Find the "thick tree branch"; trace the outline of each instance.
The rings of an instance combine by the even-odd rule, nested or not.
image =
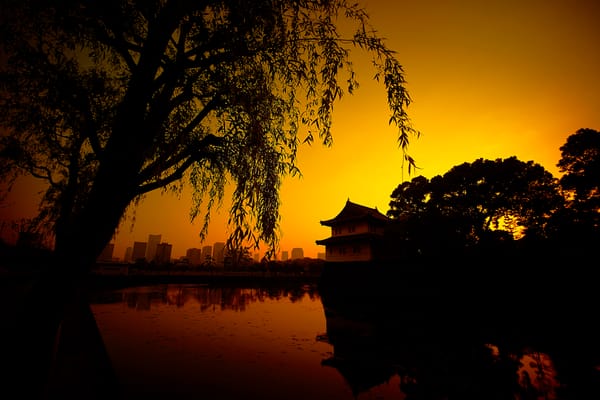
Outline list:
[[[194,143],[190,144],[181,152],[177,154],[170,153],[167,159],[160,158],[155,159],[152,163],[147,166],[138,174],[140,183],[148,181],[158,176],[162,173],[174,167],[185,160],[191,158],[193,162],[201,159],[203,155],[207,154],[206,149],[210,146],[221,146],[223,142],[222,138],[209,134],[202,139]]]
[[[81,112],[82,120],[82,138],[88,138],[92,149],[99,159],[102,155],[103,149],[99,138],[94,116],[91,107],[91,102],[88,93],[80,87],[76,85],[77,96],[73,99],[75,100],[73,106]]]
[[[142,182],[149,179],[154,176],[178,163],[190,153],[183,153],[179,155],[175,154],[175,148],[191,134],[192,132],[208,115],[212,111],[218,106],[220,97],[215,96],[204,106],[190,122],[179,130],[175,139],[170,142],[175,144],[173,147],[165,143],[164,148],[151,164],[145,167],[141,172]],[[177,98],[171,101],[170,105],[164,107],[165,112],[171,113],[183,99],[186,95],[182,95],[182,98]],[[157,118],[153,124],[159,124],[162,119]],[[194,151],[193,144],[189,150]],[[206,140],[207,138],[202,139]]]
[[[187,169],[194,163],[208,157],[214,153],[207,149],[212,146],[222,146],[224,139],[210,134],[195,144],[190,146],[190,151],[181,153],[178,157],[170,160],[170,165],[166,168],[161,169],[164,171],[175,166],[178,163],[182,163],[171,173],[164,177],[139,186],[136,191],[136,195],[141,195],[156,189],[164,187],[182,178]]]
[[[31,164],[28,169],[30,174],[34,177],[48,182],[50,186],[55,187],[59,187],[52,177],[52,171],[48,168],[44,166],[40,166]]]
[[[219,105],[221,101],[221,97],[219,94],[215,94],[215,96],[210,100],[206,104],[197,114],[181,131],[181,136],[187,136],[207,117],[209,113],[215,110]]]
[[[114,50],[122,57],[130,71],[134,71],[137,65],[137,64],[130,52],[133,51],[139,54],[143,50],[140,46],[132,44],[122,37],[112,34],[112,31],[105,25],[99,22],[98,40]]]

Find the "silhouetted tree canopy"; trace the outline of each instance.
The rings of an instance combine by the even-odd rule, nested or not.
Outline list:
[[[44,180],[48,185],[41,207],[40,221],[47,223],[54,233],[56,252],[77,250],[81,263],[88,263],[109,241],[128,207],[152,190],[164,188],[178,192],[186,182],[194,189],[191,219],[206,211],[202,235],[206,233],[212,207],[222,201],[226,184],[234,183],[229,223],[233,226],[232,243],[249,241],[257,246],[262,240],[274,250],[278,237],[279,190],[282,177],[299,173],[295,155],[300,142],[332,144],[331,117],[334,105],[345,93],[352,94],[358,86],[351,57],[354,50],[371,54],[375,77],[386,87],[391,123],[398,127],[398,142],[409,165],[414,165],[406,150],[414,130],[405,111],[411,100],[406,90],[403,67],[369,23],[367,12],[358,5],[341,0],[290,0],[132,1],[60,1],[6,0],[0,6],[0,41],[3,57],[0,79],[0,106],[2,134],[0,140],[1,176],[7,183],[24,174]],[[341,35],[341,23],[349,36]]]
[[[557,165],[563,174],[560,180],[561,186],[565,193],[566,207],[554,216],[553,221],[554,235],[556,239],[565,242],[579,242],[578,246],[586,243],[596,245],[600,235],[600,132],[592,129],[583,128],[568,137],[566,143],[560,147],[561,157]]]
[[[421,246],[438,248],[442,247],[461,248],[482,244],[490,240],[509,240],[526,235],[541,237],[546,236],[546,226],[549,218],[563,203],[557,180],[541,166],[531,161],[523,162],[514,157],[503,159],[491,160],[479,159],[471,163],[464,163],[454,167],[442,176],[435,176],[430,181],[422,176],[415,177],[409,182],[403,182],[391,194],[390,209],[387,214],[392,218],[401,221],[406,228],[407,239],[415,240]]]
[[[585,204],[586,208],[597,210],[600,206],[600,132],[592,129],[579,129],[577,132],[569,136],[565,144],[560,147],[561,157],[557,165],[559,168],[560,172],[564,173],[560,181],[562,188],[568,191],[572,191],[572,195],[571,199],[576,202]]]

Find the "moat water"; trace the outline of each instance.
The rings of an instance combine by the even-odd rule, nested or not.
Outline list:
[[[575,335],[556,335],[563,343],[532,336],[517,326],[496,328],[492,326],[480,327],[477,320],[463,321],[463,327],[448,326],[448,321],[431,321],[419,311],[417,304],[432,299],[379,299],[364,307],[355,306],[366,303],[358,298],[355,303],[325,299],[314,285],[263,287],[191,284],[166,284],[103,290],[93,296],[92,309],[116,373],[128,399],[299,399],[445,399],[460,398],[499,399],[538,399],[595,398],[600,392],[598,354],[584,341],[577,341]],[[549,321],[541,321],[550,332],[558,330],[557,325]],[[384,312],[369,313],[380,303]]]

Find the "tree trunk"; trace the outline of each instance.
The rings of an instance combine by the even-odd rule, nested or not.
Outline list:
[[[75,397],[88,399],[95,393],[100,396],[104,388],[114,388],[106,352],[87,301],[86,280],[98,256],[115,232],[127,207],[136,195],[138,175],[153,139],[151,130],[144,130],[145,106],[150,94],[147,83],[142,78],[136,86],[138,90],[132,89],[120,109],[120,116],[115,123],[110,141],[104,149],[93,185],[85,198],[85,205],[79,207],[72,217],[62,219],[60,227],[56,232],[54,257],[45,264],[21,301],[15,318],[3,332],[8,337],[4,342],[8,348],[7,366],[11,366],[9,384],[21,398],[44,398],[60,392],[62,396],[70,390],[87,389],[88,393]],[[69,389],[66,371],[72,371],[73,386]],[[78,351],[84,352],[82,356],[72,356]],[[89,384],[76,385],[78,379]],[[80,363],[86,361],[81,365],[67,365],[73,362]],[[112,395],[103,398],[116,398]]]
[[[117,190],[127,185],[126,174],[111,180],[106,172],[104,178],[96,182],[95,195],[89,197],[83,213],[57,238],[54,257],[43,266],[18,305],[19,309],[14,320],[5,331],[9,336],[3,342],[8,348],[7,365],[10,369],[9,385],[20,398],[64,398],[71,395],[75,398],[117,398],[118,392],[107,396],[106,390],[118,390],[104,345],[89,306],[86,289],[90,270],[100,252],[112,236],[131,198],[131,190]]]

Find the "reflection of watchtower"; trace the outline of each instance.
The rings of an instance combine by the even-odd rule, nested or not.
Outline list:
[[[373,387],[386,383],[397,371],[385,350],[387,346],[379,347],[381,340],[377,336],[377,330],[374,324],[360,319],[354,319],[337,312],[333,309],[325,308],[327,334],[317,336],[317,340],[330,343],[333,347],[333,356],[322,360],[321,365],[335,368],[344,378],[356,399],[360,393],[369,391]]]
[[[319,245],[324,245],[326,249],[325,261],[343,262],[352,261],[367,261],[378,260],[385,256],[383,251],[384,233],[386,227],[390,221],[388,217],[381,213],[375,208],[371,208],[353,203],[348,200],[339,214],[332,219],[321,221],[321,225],[331,227],[331,237],[315,241]]]

